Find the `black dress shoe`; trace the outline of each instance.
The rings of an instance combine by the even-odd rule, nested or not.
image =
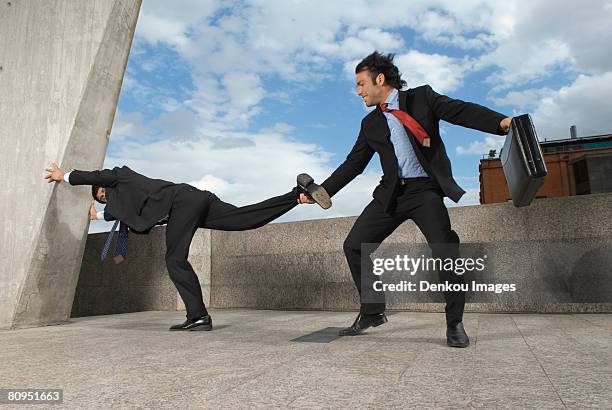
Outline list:
[[[324,209],[328,209],[332,206],[332,202],[330,197],[326,190],[321,186],[315,183],[313,178],[309,175],[304,173],[297,176],[297,183],[299,187],[305,191],[310,198]]]
[[[366,315],[359,314],[353,324],[349,327],[343,329],[339,331],[339,336],[354,336],[360,334],[364,330],[370,327],[376,327],[381,325],[387,322],[388,320],[385,314],[381,313],[382,314]]]
[[[469,339],[464,329],[462,321],[455,326],[447,326],[447,342],[448,346],[453,347],[465,348],[469,346]]]
[[[188,319],[182,324],[174,325],[169,328],[170,331],[208,331],[212,330],[212,318],[208,315],[206,315],[194,320]]]

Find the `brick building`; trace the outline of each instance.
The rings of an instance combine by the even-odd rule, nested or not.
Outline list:
[[[543,185],[536,194],[536,198],[557,197],[607,192],[612,192],[612,134],[540,142],[547,168],[548,174]],[[500,159],[488,157],[480,160],[479,169],[480,193],[480,203],[484,204],[505,202],[511,199],[506,183]]]

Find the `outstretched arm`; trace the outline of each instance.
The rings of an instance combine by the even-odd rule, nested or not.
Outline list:
[[[330,197],[334,195],[350,182],[364,170],[373,156],[374,150],[368,144],[362,127],[356,142],[344,162],[321,184],[328,193]]]
[[[117,179],[114,175],[114,170],[92,171],[93,172],[84,171],[75,171],[64,173],[54,161],[46,170],[49,174],[45,177],[49,183],[54,182],[59,182],[64,181],[68,182],[72,185],[83,185],[87,184],[92,185],[107,186],[112,184]],[[96,211],[94,204],[92,200],[89,212],[90,221],[99,219],[108,221],[117,219],[109,213],[102,211]],[[74,181],[75,178],[68,178],[76,172],[76,181]],[[81,182],[86,180],[94,182],[93,183]],[[101,185],[106,182],[109,185]],[[102,183],[96,183],[96,181],[100,182]]]
[[[82,171],[76,170],[66,173],[61,170],[55,161],[45,170],[50,173],[45,177],[49,183],[54,182],[60,182],[64,180],[72,185],[94,185],[102,187],[112,186],[118,180],[117,171],[118,168],[92,171]]]
[[[425,88],[428,104],[437,117],[450,123],[478,130],[489,133],[503,135],[507,133],[509,129],[511,118],[478,104],[467,102],[436,93],[428,84]]]

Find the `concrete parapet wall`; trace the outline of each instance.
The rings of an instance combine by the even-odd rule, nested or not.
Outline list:
[[[513,282],[519,288],[514,294],[492,295],[483,303],[468,295],[467,311],[492,312],[612,312],[612,275],[612,193],[586,196],[537,200],[529,207],[516,209],[510,203],[449,208],[451,221],[462,242],[479,246],[497,262],[492,266],[494,281]],[[201,237],[192,244],[191,260],[203,283],[210,307],[222,308],[289,309],[324,310],[357,310],[359,301],[342,249],[342,244],[356,218],[348,217],[287,223],[271,224],[256,230],[240,232],[204,231],[208,236]],[[141,251],[137,248],[131,256],[132,260],[125,275],[112,273],[118,269],[110,263],[99,269],[89,256],[89,247],[94,247],[99,254],[102,244],[97,235],[90,235],[78,290],[88,286],[89,269],[96,269],[97,275],[113,278],[126,284],[113,286],[145,286],[142,268],[161,276],[165,269],[161,256],[141,263]],[[417,247],[426,248],[425,239],[412,221],[407,221],[384,243],[413,249]],[[443,305],[434,301],[425,302],[416,297],[388,305],[390,310],[443,311]],[[158,228],[154,235],[138,238],[138,247],[163,249],[162,228]],[[144,311],[145,302],[131,301],[132,306],[140,305]],[[160,291],[158,298],[170,300],[166,293]],[[169,301],[165,306],[173,310],[176,305]],[[116,311],[99,309],[100,314]],[[87,303],[78,297],[78,303]]]
[[[165,227],[158,227],[153,229],[149,235],[130,235],[129,240],[128,257],[124,263],[115,266],[110,255],[103,263],[99,257],[108,233],[90,234],[88,238],[72,310],[73,317],[155,310],[171,311],[184,309],[184,305],[168,275],[165,265]],[[191,246],[190,261],[199,278],[206,304],[210,303],[210,230],[201,229],[196,232]]]
[[[612,243],[612,194],[595,195],[539,200],[525,208],[515,208],[510,203],[449,208],[452,228],[458,233],[462,243],[478,244],[495,262],[492,273],[495,280],[517,284],[517,291],[512,294],[492,296],[484,303],[471,303],[468,295],[466,311],[516,311],[545,312],[612,311],[612,305]],[[242,307],[274,309],[303,309],[352,310],[358,308],[358,298],[342,249],[342,244],[356,218],[331,219],[269,225],[256,231],[238,232],[212,232],[212,283],[211,304],[215,307]],[[406,221],[384,243],[403,245],[409,250],[427,242],[413,221]],[[402,303],[390,304],[389,309],[442,311],[442,303],[424,303],[416,296],[403,299]]]

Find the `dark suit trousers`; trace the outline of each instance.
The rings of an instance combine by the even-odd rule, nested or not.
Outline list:
[[[360,294],[362,296],[362,285],[371,288],[373,281],[379,279],[372,274],[373,268],[370,255],[362,255],[361,243],[379,244],[386,238],[401,224],[408,219],[412,219],[424,235],[432,251],[432,257],[455,258],[459,257],[459,238],[451,228],[448,212],[443,201],[443,193],[437,183],[432,178],[412,178],[409,183],[399,187],[396,207],[387,213],[383,211],[383,207],[375,198],[363,211],[353,226],[344,243],[344,250],[353,279]],[[445,292],[446,308],[446,320],[448,325],[454,325],[462,321],[465,299],[465,292]],[[384,294],[377,292],[378,298],[371,303],[361,303],[361,314],[373,314],[385,312],[385,303]],[[464,283],[463,277],[452,272],[443,270],[438,272],[440,282]]]
[[[287,194],[271,198],[259,203],[241,207],[237,207],[222,201],[213,193],[200,190],[188,185],[180,185],[177,191],[172,204],[166,229],[166,264],[170,277],[177,289],[186,307],[187,319],[196,319],[207,313],[203,300],[201,287],[197,276],[188,260],[189,248],[193,237],[197,228],[206,228],[229,231],[238,231],[258,228],[283,215],[297,205],[298,192],[296,188]]]

